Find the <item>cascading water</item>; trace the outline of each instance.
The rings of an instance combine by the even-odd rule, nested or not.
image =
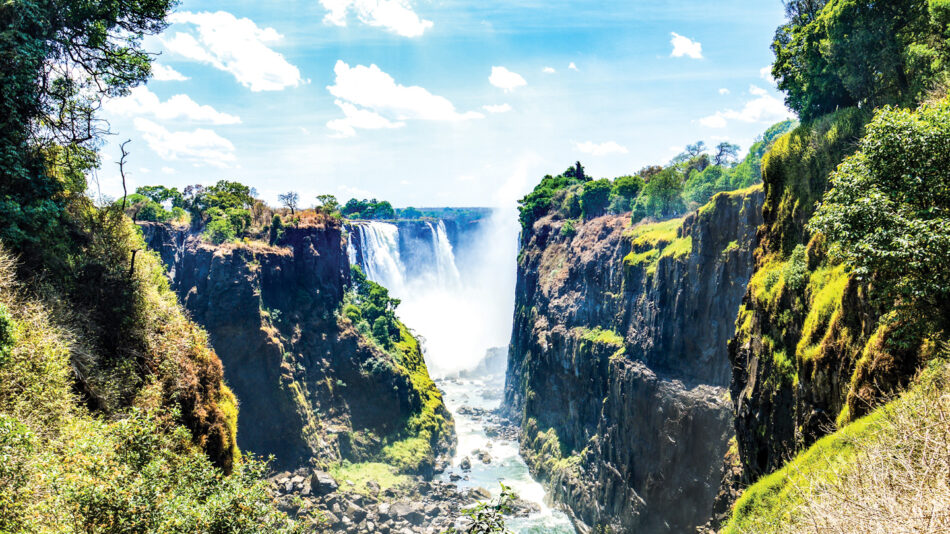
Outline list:
[[[369,279],[386,286],[392,295],[402,301],[397,312],[404,323],[424,339],[424,354],[431,374],[436,377],[445,394],[445,401],[455,418],[459,444],[452,468],[442,475],[447,480],[454,474],[460,487],[484,487],[497,496],[500,481],[511,487],[523,498],[538,504],[542,511],[525,519],[512,520],[509,526],[518,533],[571,533],[573,529],[565,516],[544,504],[545,491],[530,475],[518,452],[518,443],[511,439],[487,437],[484,417],[472,413],[486,414],[500,407],[504,376],[481,376],[455,379],[461,371],[475,369],[491,347],[506,347],[509,342],[515,283],[518,225],[514,212],[498,211],[478,230],[465,238],[465,255],[473,264],[460,269],[456,261],[456,252],[463,244],[453,247],[444,221],[428,222],[421,226],[429,235],[423,238],[417,229],[401,236],[398,225],[379,222],[360,222],[350,226],[348,252],[352,263],[359,263]],[[492,462],[483,463],[473,459],[471,471],[460,470],[461,458],[472,457],[475,450],[490,451]],[[400,244],[426,254],[400,254]]]

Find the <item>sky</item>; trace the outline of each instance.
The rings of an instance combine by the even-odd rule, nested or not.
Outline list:
[[[388,200],[396,206],[511,206],[546,174],[557,174],[579,159],[593,177],[616,177],[668,161],[690,143],[701,140],[712,146],[727,139],[745,149],[770,125],[791,116],[768,73],[773,59],[769,46],[776,27],[784,20],[780,0],[613,0],[591,1],[543,0],[287,0],[281,2],[182,0],[170,17],[166,32],[145,39],[144,48],[156,54],[152,79],[127,97],[107,102],[102,113],[112,132],[104,146],[93,193],[116,197],[122,192],[118,169],[119,143],[129,138],[128,186],[210,184],[226,178],[254,186],[260,197],[276,205],[278,193],[297,190],[304,205],[312,205],[319,194]]]

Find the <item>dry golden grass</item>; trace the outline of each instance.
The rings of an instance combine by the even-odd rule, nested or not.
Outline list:
[[[825,438],[798,456],[784,468],[752,485],[737,503],[732,520],[723,531],[729,533],[899,534],[922,533],[950,533],[950,361],[937,358],[909,391],[862,419]]]
[[[794,529],[801,532],[887,534],[950,532],[950,386],[950,370],[944,364],[924,374],[919,385],[905,396],[882,408],[879,431],[858,435],[851,439],[855,456],[842,468],[836,468],[833,463],[828,463],[831,476],[815,477],[803,491],[804,499],[799,508],[800,515]]]

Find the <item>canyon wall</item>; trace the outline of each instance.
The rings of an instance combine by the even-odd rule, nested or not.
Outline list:
[[[319,463],[375,460],[394,447],[411,459],[399,467],[423,473],[431,472],[438,458],[454,447],[454,431],[450,416],[428,374],[418,345],[405,328],[398,351],[384,351],[358,332],[347,318],[338,313],[352,282],[342,223],[328,219],[323,225],[288,229],[277,247],[259,243],[210,245],[184,228],[148,223],[141,224],[148,246],[159,253],[168,270],[173,288],[195,320],[207,330],[212,344],[224,364],[226,380],[239,399],[241,411],[238,429],[238,445],[244,450],[275,457],[277,467],[296,467],[314,459]]]
[[[506,384],[506,406],[522,425],[522,452],[534,472],[547,484],[556,499],[565,504],[580,533],[606,527],[616,532],[685,532],[707,522],[721,477],[721,461],[733,431],[729,397],[730,370],[727,343],[734,333],[736,313],[752,273],[755,229],[762,223],[763,189],[756,188],[717,195],[706,207],[682,219],[631,227],[629,216],[605,216],[574,225],[576,231],[564,231],[566,221],[551,214],[524,231],[518,265],[515,314]]]

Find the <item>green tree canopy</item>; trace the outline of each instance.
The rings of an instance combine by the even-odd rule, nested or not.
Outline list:
[[[950,269],[945,265],[950,254],[950,100],[945,99],[938,104],[925,106],[916,111],[892,108],[884,108],[868,126],[858,152],[844,162],[832,177],[832,184],[811,224],[812,228],[824,234],[832,244],[831,251],[854,267],[856,274],[870,282],[875,293],[889,305],[897,303],[936,311],[946,329],[950,320]]]

